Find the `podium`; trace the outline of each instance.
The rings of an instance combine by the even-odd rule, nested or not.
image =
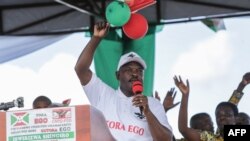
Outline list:
[[[89,105],[78,105],[78,106],[50,108],[12,111],[4,112],[0,112],[0,141],[48,141],[98,141],[102,140],[109,141],[113,141],[115,140],[111,134],[107,126],[106,121],[103,115],[100,111],[93,107]]]

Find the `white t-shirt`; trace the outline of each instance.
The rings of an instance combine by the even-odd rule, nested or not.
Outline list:
[[[132,105],[132,97],[128,97],[123,94],[120,89],[115,90],[106,84],[93,73],[90,81],[87,85],[83,86],[83,88],[92,106],[93,106],[102,111],[107,122],[107,124],[113,136],[119,141],[152,141],[151,133],[150,133],[147,122],[145,118],[141,119],[140,116],[140,112],[139,108]],[[167,128],[171,131],[171,127],[168,122],[164,109],[162,105],[159,101],[152,97],[148,97],[148,101],[149,107],[152,112],[161,124]]]

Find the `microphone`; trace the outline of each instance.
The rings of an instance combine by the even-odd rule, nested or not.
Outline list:
[[[142,82],[138,81],[134,81],[132,84],[132,90],[135,95],[140,94],[142,93],[143,89],[143,87]],[[140,108],[140,112],[142,116],[143,114],[143,107],[142,106],[138,107]]]

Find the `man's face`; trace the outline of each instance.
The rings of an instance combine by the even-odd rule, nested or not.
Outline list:
[[[227,106],[223,106],[219,107],[216,111],[216,120],[218,127],[218,128],[223,130],[224,129],[224,125],[235,125],[235,118],[234,113],[232,108]]]
[[[132,89],[132,85],[133,81],[143,81],[143,68],[139,63],[135,62],[129,62],[121,67],[119,71],[117,73],[117,77],[120,83],[120,87],[123,92],[128,96],[132,96],[133,94]]]
[[[202,116],[201,118],[196,121],[196,125],[195,129],[201,130],[204,131],[209,131],[213,133],[214,131],[213,123],[211,118],[209,117],[211,116]]]

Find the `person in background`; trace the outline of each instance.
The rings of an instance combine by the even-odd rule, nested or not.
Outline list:
[[[239,112],[238,116],[236,118],[236,125],[250,125],[250,118],[248,114],[243,112]]]
[[[142,82],[143,80],[144,70],[146,69],[146,65],[143,59],[137,54],[133,52],[130,52],[122,56],[119,61],[116,73],[114,71],[119,82],[119,86],[118,90],[116,90],[107,85],[90,70],[90,66],[92,62],[95,50],[102,39],[107,33],[109,28],[109,24],[104,22],[100,22],[94,25],[94,33],[91,39],[83,50],[79,57],[75,67],[76,72],[78,77],[89,100],[91,105],[95,107],[103,113],[106,120],[109,128],[111,132],[115,139],[125,141],[137,140],[150,141],[172,141],[172,130],[169,124],[166,116],[163,107],[159,101],[152,97],[147,97],[140,93],[135,95],[132,89],[133,82],[138,81]]]
[[[236,119],[238,115],[238,110],[237,106],[229,102],[222,102],[218,104],[215,111],[215,114],[217,126],[218,128],[217,135],[220,135],[222,137],[224,136],[223,131],[224,133],[224,125],[235,125],[236,123]]]
[[[209,132],[214,133],[214,128],[212,119],[208,113],[202,112],[203,113],[198,113],[194,115],[190,118],[190,127],[199,131],[211,131]]]
[[[199,132],[206,131],[210,131],[208,132],[214,133],[213,121],[212,120],[209,114],[202,112],[204,113],[198,113],[194,115],[190,118],[190,128],[197,130]],[[176,141],[188,141],[187,139],[183,138],[179,139],[176,139]]]
[[[34,101],[33,102],[33,109],[46,108],[47,108],[52,104],[51,100],[47,97],[42,95],[43,96],[40,96],[36,97]]]
[[[190,88],[189,87],[189,82],[190,81],[186,80],[186,84],[184,84],[180,76],[179,77],[175,76],[174,79],[176,86],[178,87],[182,94],[182,98],[180,108],[179,114],[178,127],[180,132],[186,140],[193,141],[212,141],[210,140],[217,141],[223,141],[224,139],[223,130],[224,132],[224,125],[235,125],[236,121],[236,117],[238,114],[238,110],[237,106],[229,102],[222,102],[217,105],[215,112],[216,121],[218,129],[219,129],[217,133],[215,134],[209,131],[203,131],[201,132],[196,130],[192,128],[189,128],[187,124],[188,114],[188,101]]]

